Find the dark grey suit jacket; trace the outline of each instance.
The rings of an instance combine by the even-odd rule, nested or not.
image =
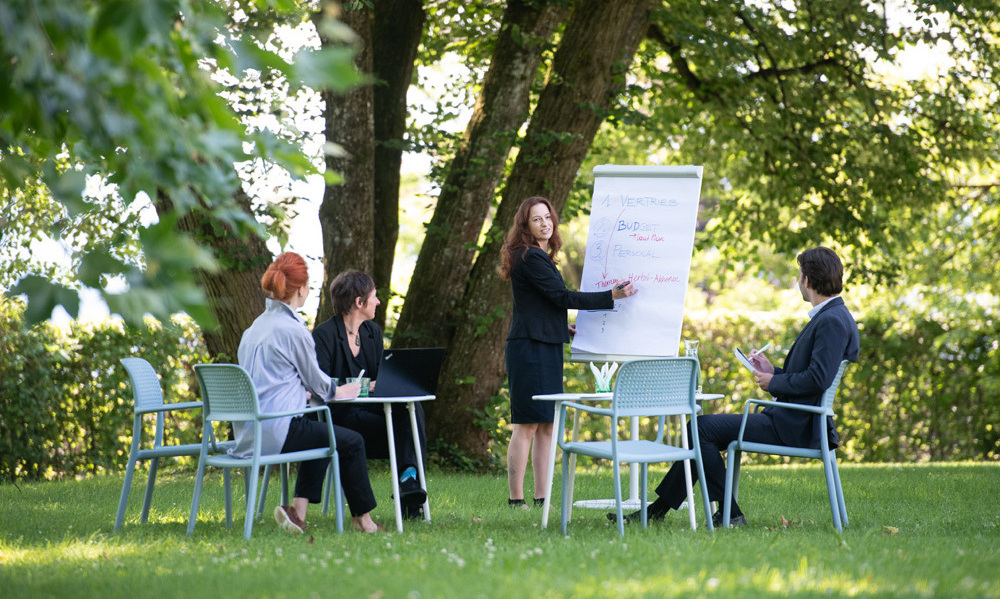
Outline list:
[[[859,353],[859,334],[855,320],[840,297],[834,297],[810,321],[800,333],[788,353],[782,368],[776,368],[768,390],[778,401],[810,405],[819,405],[824,391],[832,384],[842,360],[857,361]],[[808,412],[769,407],[763,411],[771,415],[778,435],[782,442],[787,446],[819,448],[820,433],[818,425],[822,422]],[[827,425],[831,448],[840,444],[832,418],[827,418]]]
[[[329,376],[344,379],[357,376],[361,370],[351,351],[345,325],[342,317],[334,316],[314,328],[313,335],[319,367]],[[383,353],[382,330],[377,324],[369,320],[362,323],[360,327],[361,352],[363,361],[367,366],[366,377],[376,380]],[[341,379],[341,384],[347,382]]]

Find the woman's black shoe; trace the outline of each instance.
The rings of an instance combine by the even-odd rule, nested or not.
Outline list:
[[[540,507],[544,506],[545,498],[534,498],[534,504],[536,507]]]
[[[524,505],[525,503],[524,499],[508,499],[508,505],[512,507],[519,507]]]

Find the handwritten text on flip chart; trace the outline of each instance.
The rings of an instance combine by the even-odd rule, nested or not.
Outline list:
[[[588,239],[581,285],[582,291],[604,291],[628,280],[639,290],[636,295],[616,302],[615,311],[579,312],[577,319],[578,332],[572,346],[574,353],[646,356],[675,355],[679,343],[701,183],[701,167],[646,167],[642,177],[629,172],[620,177],[614,170],[636,167],[597,167]]]

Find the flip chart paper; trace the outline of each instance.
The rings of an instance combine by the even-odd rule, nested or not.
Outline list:
[[[604,165],[594,168],[595,179],[588,238],[581,283],[581,291],[605,291],[624,281],[631,281],[640,290],[636,295],[616,302],[615,311],[580,311],[577,316],[577,333],[571,347],[573,361],[622,361],[633,357],[670,356],[678,354],[702,177],[702,166],[626,166]]]

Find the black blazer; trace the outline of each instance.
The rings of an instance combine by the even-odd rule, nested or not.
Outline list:
[[[357,376],[361,369],[351,351],[343,317],[335,316],[315,327],[313,334],[319,368],[330,376],[344,379]],[[360,355],[367,367],[365,375],[374,381],[377,377],[383,351],[382,331],[378,325],[372,321],[364,321],[360,327],[361,349]]]
[[[777,368],[767,390],[779,401],[809,405],[819,405],[825,390],[832,384],[842,360],[857,361],[859,353],[859,334],[855,320],[840,297],[835,297],[826,304],[801,331],[787,354],[783,367]],[[820,431],[817,427],[818,421],[813,414],[800,411],[769,407],[763,411],[771,414],[778,436],[786,446],[819,448]],[[827,418],[827,425],[831,447],[838,447],[839,441],[832,418]]]
[[[537,247],[529,247],[515,255],[511,269],[511,279],[513,299],[513,317],[507,339],[525,338],[548,343],[568,343],[569,339],[567,309],[610,309],[614,307],[611,290],[600,292],[574,292],[567,289],[561,275],[547,253]]]

